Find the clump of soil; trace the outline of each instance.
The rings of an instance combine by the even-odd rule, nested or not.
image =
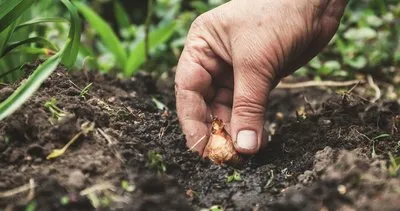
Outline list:
[[[276,122],[274,117],[277,112],[285,113],[285,118],[278,124],[276,132],[266,150],[257,155],[245,159],[242,166],[216,165],[187,150],[185,146],[185,138],[180,129],[175,111],[173,86],[164,84],[162,89],[157,88],[159,84],[150,77],[142,74],[130,79],[122,79],[90,72],[68,73],[60,67],[42,86],[38,92],[19,110],[0,124],[0,207],[18,210],[34,205],[37,210],[154,210],[194,210],[219,205],[227,210],[276,210],[367,209],[394,210],[398,208],[399,188],[399,174],[389,175],[388,151],[395,157],[399,155],[398,143],[400,136],[396,128],[400,128],[395,118],[400,112],[400,105],[396,102],[383,102],[371,104],[354,94],[339,95],[310,89],[294,93],[288,91],[270,98],[269,122]],[[82,136],[61,156],[50,161],[45,158],[54,149],[62,147],[81,130],[80,126],[87,121],[95,123],[95,130],[86,137]],[[70,115],[53,122],[48,119],[53,115],[43,105],[52,98],[56,98],[57,106]],[[303,118],[296,118],[294,99],[301,99],[304,95],[317,103],[307,104],[308,111]],[[6,99],[18,84],[0,88],[0,99]],[[159,110],[152,99],[162,101],[169,109]],[[92,82],[88,94],[81,96],[81,89]],[[386,133],[391,136],[377,139],[373,138]],[[27,190],[17,192],[14,188],[22,186]],[[373,145],[377,156],[371,159]],[[28,185],[30,180],[35,182],[34,188]],[[30,70],[36,65],[27,65],[25,69]]]
[[[271,207],[276,210],[379,210],[396,210],[400,206],[399,195],[400,180],[388,174],[388,165],[387,161],[380,159],[369,159],[366,154],[358,149],[351,151],[343,150],[338,153],[337,158],[334,158],[332,148],[328,147],[316,154],[316,157],[322,158],[322,160],[315,160],[314,169],[299,176],[299,181],[308,184],[316,177],[320,179],[308,187],[291,187],[284,196]],[[324,155],[329,155],[326,157],[320,157]]]

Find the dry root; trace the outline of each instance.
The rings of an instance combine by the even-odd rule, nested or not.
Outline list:
[[[215,118],[212,123],[211,134],[207,145],[204,151],[203,157],[208,157],[212,161],[217,164],[227,163],[228,164],[235,164],[239,163],[240,159],[238,154],[234,147],[231,136],[227,132],[224,127],[222,120]]]

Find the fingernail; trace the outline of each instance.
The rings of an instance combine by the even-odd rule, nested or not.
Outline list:
[[[251,130],[243,130],[239,132],[237,136],[237,144],[240,148],[248,150],[254,150],[256,149],[258,145],[257,136],[256,132]]]

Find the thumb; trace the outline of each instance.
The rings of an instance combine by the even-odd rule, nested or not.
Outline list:
[[[272,68],[265,68],[266,66],[260,64],[261,68],[257,68],[254,64],[248,65],[244,64],[236,66],[234,72],[234,94],[231,123],[231,131],[235,145],[236,150],[240,153],[247,154],[253,154],[258,152],[262,146],[266,146],[266,139],[264,138],[266,135],[264,131],[264,118],[266,110],[268,97],[269,93],[273,86],[274,73]]]

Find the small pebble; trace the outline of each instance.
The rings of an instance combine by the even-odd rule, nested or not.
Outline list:
[[[75,188],[80,189],[84,187],[85,185],[85,180],[86,180],[85,176],[82,172],[81,170],[75,170],[71,172],[68,178],[67,184]]]
[[[332,121],[328,119],[319,119],[318,122],[319,125],[323,125],[328,126],[332,124]]]

